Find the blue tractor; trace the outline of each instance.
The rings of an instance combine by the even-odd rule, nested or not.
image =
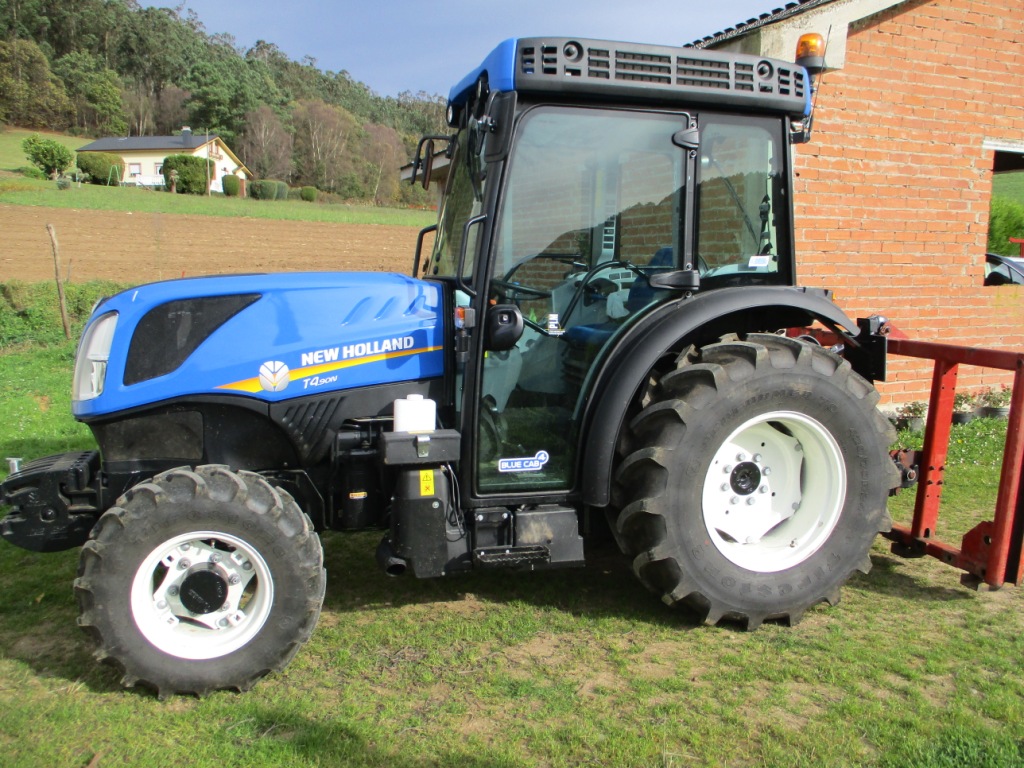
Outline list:
[[[30,461],[0,486],[6,512],[0,531],[9,542],[39,552],[82,547],[76,590],[82,627],[96,639],[97,656],[121,667],[124,685],[144,684],[162,695],[248,688],[265,673],[282,668],[314,631],[326,585],[319,531],[382,530],[377,560],[387,573],[434,577],[481,568],[534,569],[584,566],[593,540],[615,540],[642,583],[669,605],[683,604],[711,625],[725,619],[752,628],[767,620],[796,621],[813,604],[837,601],[844,580],[869,566],[868,550],[877,532],[888,529],[887,493],[900,479],[886,449],[892,435],[871,382],[885,376],[885,340],[879,319],[850,320],[823,290],[796,286],[791,179],[793,144],[806,137],[812,83],[805,67],[758,56],[582,39],[538,38],[506,41],[450,92],[450,134],[421,140],[412,180],[445,180],[438,223],[421,233],[411,275],[334,273],[221,276],[142,285],[98,303],[80,341],[74,376],[74,416],[90,426],[99,449]],[[791,330],[818,324],[839,335],[843,345],[827,349]]]

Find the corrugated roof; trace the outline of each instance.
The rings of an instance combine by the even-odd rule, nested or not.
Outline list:
[[[99,139],[78,149],[80,151],[121,152],[152,150],[194,150],[218,138],[216,134],[206,134],[184,133],[176,136],[145,136],[117,138],[117,137]]]
[[[834,0],[799,0],[795,2],[788,3],[782,8],[778,8],[719,32],[712,34],[688,44],[684,47],[703,48],[721,43],[734,38],[742,36],[760,27],[783,20],[815,8],[836,1]]]

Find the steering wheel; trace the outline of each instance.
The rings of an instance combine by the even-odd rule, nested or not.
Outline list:
[[[519,299],[543,299],[550,298],[552,294],[551,291],[545,290],[507,281],[502,279],[494,278],[491,281],[491,285],[499,290],[502,296],[510,300],[515,301]]]
[[[627,261],[615,260],[600,263],[585,273],[577,283],[575,293],[570,301],[563,314],[564,318],[569,318],[578,304],[583,301],[586,305],[588,297],[592,299],[598,296],[605,297],[614,291],[607,290],[609,286],[617,287],[613,282],[597,276],[602,272],[609,269],[628,269],[639,277],[643,277],[644,273],[641,268]]]

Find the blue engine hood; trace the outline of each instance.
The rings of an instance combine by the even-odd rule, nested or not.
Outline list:
[[[419,380],[443,375],[442,293],[439,285],[395,274],[330,272],[210,277],[170,281],[139,286],[108,299],[96,308],[89,322],[115,311],[118,317],[108,361],[103,392],[95,399],[74,401],[72,410],[77,417],[90,418],[177,398],[213,395],[235,395],[270,402],[377,384]]]

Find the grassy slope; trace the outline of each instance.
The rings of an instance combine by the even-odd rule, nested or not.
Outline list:
[[[0,203],[49,207],[70,207],[89,210],[127,210],[144,212],[262,218],[337,223],[377,224],[424,227],[436,222],[436,213],[432,211],[329,204],[312,204],[299,201],[261,201],[213,196],[174,195],[133,188],[110,188],[87,184],[74,186],[71,190],[59,191],[52,182],[31,180],[10,172],[30,165],[20,146],[22,140],[33,132],[17,129],[0,130]],[[74,150],[91,140],[54,134],[40,134],[47,138],[57,140]]]
[[[36,132],[43,138],[54,140],[64,145],[74,152],[92,141],[90,138],[76,137],[42,131],[36,131],[14,128],[0,129],[0,171],[11,171],[31,165],[21,148],[22,141]]]

